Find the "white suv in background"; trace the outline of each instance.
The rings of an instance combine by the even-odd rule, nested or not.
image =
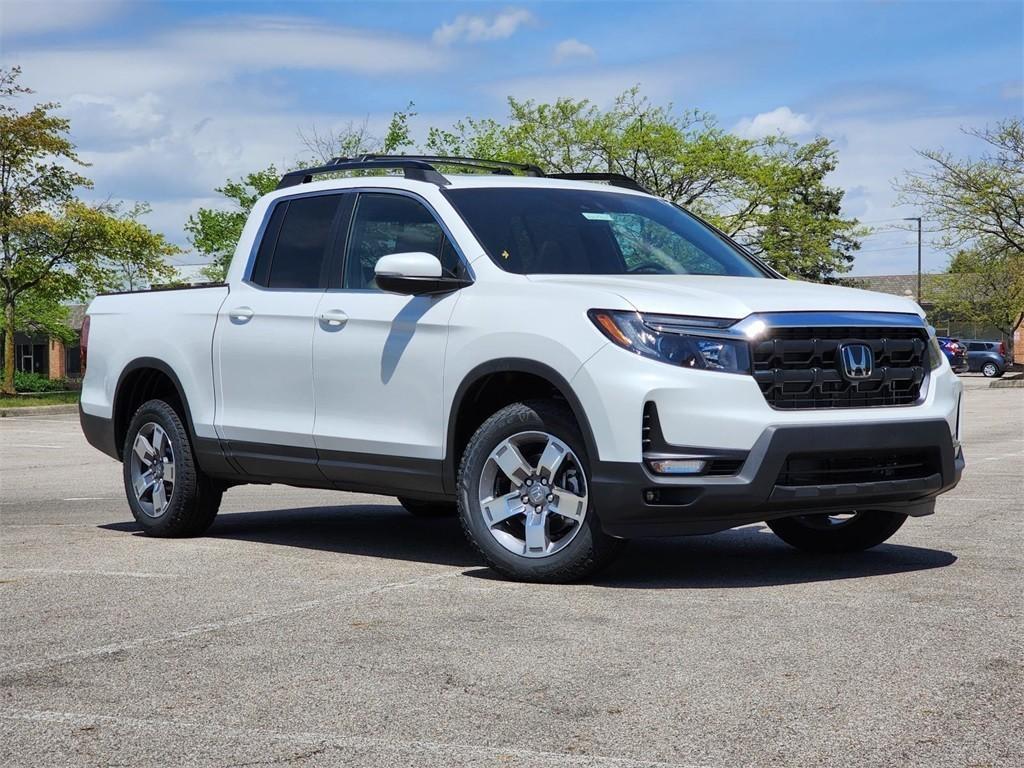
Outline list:
[[[886,541],[908,517],[930,514],[937,496],[956,485],[964,464],[959,441],[961,387],[915,303],[892,296],[784,279],[703,221],[618,175],[545,175],[539,168],[468,159],[366,156],[290,173],[253,208],[224,285],[101,296],[89,306],[81,421],[90,443],[123,462],[128,503],[141,528],[156,536],[198,535],[212,523],[224,489],[242,483],[275,483],[395,495],[415,515],[459,513],[465,532],[491,566],[514,579],[558,582],[583,577],[609,561],[627,538],[713,532],[762,520],[797,548],[835,552],[863,549]],[[400,170],[404,175],[339,177],[345,171]],[[440,170],[467,165],[491,173],[444,176]]]

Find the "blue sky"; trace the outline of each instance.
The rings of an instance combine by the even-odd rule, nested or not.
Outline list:
[[[449,3],[411,2],[162,2],[6,0],[0,8],[0,61],[23,65],[23,82],[36,89],[38,97],[60,101],[95,184],[92,197],[150,201],[149,224],[184,246],[183,222],[198,206],[219,204],[212,190],[225,179],[268,164],[288,167],[302,151],[299,129],[327,130],[363,120],[378,134],[394,109],[416,102],[415,132],[468,115],[502,117],[507,95],[548,101],[565,94],[605,104],[634,83],[657,101],[709,111],[729,130],[752,136],[783,129],[805,140],[820,134],[834,139],[841,162],[831,181],[847,190],[846,212],[884,230],[866,239],[855,274],[912,272],[914,264],[913,236],[893,228],[916,211],[897,206],[890,182],[901,170],[919,165],[913,149],[943,147],[965,154],[981,150],[961,129],[1024,114],[1024,2],[1011,2],[641,2]],[[928,247],[925,268],[941,269],[947,257]]]

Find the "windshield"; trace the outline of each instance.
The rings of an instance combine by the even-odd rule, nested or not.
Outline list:
[[[711,229],[673,205],[658,198],[602,191],[534,188],[475,188],[449,189],[444,192],[496,264],[506,271],[521,274],[622,274],[659,275],[680,274],[767,277],[767,273]]]

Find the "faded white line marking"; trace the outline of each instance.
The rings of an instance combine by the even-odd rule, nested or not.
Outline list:
[[[150,645],[159,645],[239,627],[285,617],[326,606],[341,604],[349,600],[379,593],[419,586],[461,575],[460,569],[451,572],[409,581],[392,583],[341,593],[327,598],[310,600],[294,604],[282,609],[257,612],[221,621],[197,625],[158,636],[149,636],[77,651],[4,666],[0,666],[0,674],[28,670],[38,670],[72,661],[100,656]]]
[[[63,449],[67,446],[51,445],[28,444],[22,444],[15,446],[18,448],[50,449]]]
[[[60,569],[1,567],[0,571],[5,572],[11,571],[25,573],[43,575],[69,576],[92,575],[116,577],[145,578],[179,578],[178,574],[125,571],[112,571],[88,569]]]
[[[567,765],[604,765],[637,768],[644,765],[653,768],[707,768],[706,764],[687,764],[600,755],[572,754],[560,752],[527,749],[511,746],[506,747],[424,740],[349,735],[330,731],[278,731],[270,729],[236,727],[188,721],[127,717],[81,713],[8,708],[0,711],[0,718],[8,720],[51,723],[78,726],[112,725],[135,729],[145,732],[154,728],[189,729],[218,738],[261,738],[279,741],[327,743],[340,748],[385,750],[394,749],[445,754],[474,755],[490,760],[504,756],[556,762]]]
[[[69,502],[81,501],[104,500],[114,500],[114,497],[72,497],[68,498],[62,499],[62,501]]]

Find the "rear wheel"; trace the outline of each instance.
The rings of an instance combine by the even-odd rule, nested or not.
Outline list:
[[[507,405],[486,420],[472,437],[463,456],[459,476],[458,499],[460,520],[467,537],[494,569],[511,578],[524,581],[562,583],[576,580],[595,573],[617,554],[623,543],[603,533],[589,491],[589,472],[583,439],[569,410],[553,401],[534,401]]]
[[[990,378],[999,376],[1000,372],[998,366],[994,363],[988,362],[983,365],[982,370],[983,375]]]
[[[861,551],[878,545],[886,541],[904,524],[907,515],[886,511],[869,510],[844,513],[804,515],[766,521],[772,531],[788,544],[805,551],[816,553],[837,553]]]
[[[454,517],[457,513],[457,505],[453,502],[433,501],[412,499],[404,497],[398,497],[398,502],[411,514],[417,517],[435,518],[444,517]]]
[[[133,516],[147,534],[162,537],[179,537],[199,535],[215,520],[223,492],[205,476],[195,463],[188,432],[176,411],[163,400],[152,400],[143,404],[136,412],[129,426],[122,452],[124,485]]]

